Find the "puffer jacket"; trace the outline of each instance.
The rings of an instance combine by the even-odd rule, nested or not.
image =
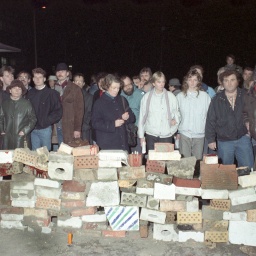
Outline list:
[[[34,110],[30,102],[24,98],[20,98],[18,101],[10,99],[4,101],[0,109],[0,133],[4,132],[3,139],[3,149],[7,149],[24,148],[25,137],[28,142],[28,136],[27,136],[34,127],[36,123],[36,118]],[[25,135],[21,137],[18,133],[23,131]]]

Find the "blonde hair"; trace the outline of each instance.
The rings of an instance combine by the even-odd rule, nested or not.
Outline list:
[[[155,83],[156,81],[157,80],[161,78],[164,78],[165,83],[166,81],[165,75],[160,71],[158,71],[153,74],[151,79],[150,82]]]

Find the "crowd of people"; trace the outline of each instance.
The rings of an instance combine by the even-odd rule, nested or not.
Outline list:
[[[91,144],[96,144],[102,149],[119,149],[134,153],[142,153],[142,146],[146,146],[147,151],[154,149],[154,142],[165,142],[174,143],[183,157],[195,156],[198,161],[202,160],[204,154],[217,154],[221,164],[231,164],[235,163],[239,166],[247,166],[253,169],[256,150],[256,80],[253,68],[247,67],[243,69],[235,63],[234,55],[228,55],[226,59],[227,65],[219,69],[217,73],[218,86],[214,89],[203,82],[204,71],[202,66],[198,65],[191,66],[181,84],[179,78],[171,78],[166,86],[166,77],[160,70],[152,74],[151,69],[147,67],[141,69],[139,75],[132,77],[126,75],[122,76],[101,72],[96,76],[92,76],[90,86],[86,85],[83,73],[72,74],[65,63],[60,63],[56,66],[55,75],[50,75],[47,80],[45,69],[39,68],[32,69],[32,75],[24,70],[18,73],[14,80],[14,69],[9,66],[3,66],[0,70],[0,80],[1,84],[0,97],[0,149],[11,149],[27,147],[33,150],[45,146],[50,150],[54,150],[63,142],[69,145],[75,139],[80,139]],[[136,145],[129,145],[127,127],[130,123],[138,128]]]

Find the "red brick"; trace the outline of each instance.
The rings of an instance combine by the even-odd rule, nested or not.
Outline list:
[[[48,198],[38,197],[37,196],[36,207],[46,209],[60,210],[60,208],[61,200],[59,199],[54,199]]]
[[[83,200],[78,200],[66,201],[62,200],[61,205],[61,207],[68,208],[74,208],[81,207],[85,206],[85,201]]]
[[[78,181],[70,180],[66,180],[63,182],[62,191],[75,192],[84,192],[86,188],[86,185],[83,183]]]
[[[128,157],[128,162],[131,167],[138,167],[142,165],[142,154],[130,154]]]
[[[97,207],[85,207],[87,208],[75,209],[71,211],[71,215],[72,217],[76,217],[86,215],[92,215],[96,213],[97,211]]]
[[[238,188],[238,176],[235,165],[231,165],[205,164],[202,162],[200,163],[201,183],[201,187],[204,189],[227,189],[234,190]]]
[[[155,160],[147,160],[146,167],[146,171],[149,172],[164,173],[165,173],[165,161]]]
[[[198,179],[184,179],[176,177],[173,177],[173,181],[172,182],[176,185],[174,186],[182,187],[199,188],[200,188],[201,184],[201,181]]]
[[[1,181],[0,184],[0,205],[11,205],[10,190],[10,181]]]
[[[124,238],[126,235],[126,231],[119,231],[107,230],[103,230],[102,232],[102,236],[105,237],[111,237],[120,238]]]
[[[154,150],[157,152],[170,152],[174,151],[174,144],[170,143],[155,143],[154,146]]]
[[[0,209],[0,214],[16,214],[20,215],[24,214],[24,208],[20,207],[11,207],[9,208],[4,208]]]
[[[74,157],[74,169],[83,169],[98,168],[98,161],[99,161],[97,156],[78,156]]]
[[[148,236],[149,231],[148,233],[149,230],[148,225],[140,225],[139,227],[140,237],[143,238],[147,238]]]

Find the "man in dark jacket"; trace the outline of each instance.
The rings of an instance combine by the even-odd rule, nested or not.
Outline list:
[[[57,123],[61,119],[62,113],[62,108],[60,100],[60,97],[58,92],[49,88],[45,85],[46,77],[46,72],[41,68],[37,68],[32,70],[35,87],[30,90],[27,95],[28,100],[31,102],[35,110],[37,121],[35,129],[33,130],[31,134],[32,150],[36,150],[38,148],[45,146],[47,147],[50,152],[51,146],[51,141],[52,129],[51,125]]]
[[[208,111],[206,123],[206,138],[209,144],[208,145],[211,150],[216,150],[218,144],[218,155],[223,164],[233,164],[235,157],[239,166],[247,166],[252,169],[253,165],[253,154],[251,140],[244,122],[243,117],[244,93],[242,89],[238,88],[239,80],[239,75],[236,71],[228,70],[221,74],[220,79],[224,87],[224,90],[218,93],[212,100]],[[216,141],[216,136],[217,138],[217,144]]]

